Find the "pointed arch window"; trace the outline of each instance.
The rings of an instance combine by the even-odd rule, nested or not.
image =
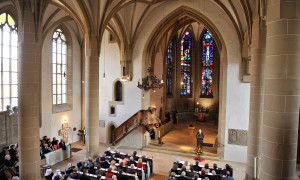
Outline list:
[[[183,95],[191,95],[191,49],[192,39],[190,33],[187,31],[186,31],[181,40],[181,89],[180,94]]]
[[[166,62],[167,69],[166,73],[167,71],[166,78],[166,92],[167,96],[172,96],[172,84],[173,68],[173,44],[172,40],[169,44],[167,53]]]
[[[201,96],[204,97],[208,97],[213,95],[212,85],[213,81],[213,38],[210,32],[208,31],[206,31],[203,36],[203,41],[202,48],[203,46],[202,57],[202,85]]]
[[[2,13],[0,16],[0,58],[1,62],[0,67],[0,82],[1,80],[0,89],[0,96],[1,94],[0,103],[0,110],[2,111],[6,110],[6,106],[8,105],[12,107],[18,106],[18,59],[17,55],[18,45],[18,38],[17,27],[16,23],[12,17],[9,13]]]
[[[115,84],[115,101],[122,101],[123,100],[122,96],[123,92],[122,93],[123,88],[122,87],[122,83],[119,81],[118,80]]]
[[[63,32],[60,28],[57,28],[53,34],[52,45],[52,85],[53,105],[67,104],[67,75],[68,74],[67,67],[67,41],[65,36]]]

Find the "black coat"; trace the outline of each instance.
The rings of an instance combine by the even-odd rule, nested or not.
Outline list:
[[[122,174],[117,174],[117,179],[120,180],[128,180],[128,177],[126,175]]]

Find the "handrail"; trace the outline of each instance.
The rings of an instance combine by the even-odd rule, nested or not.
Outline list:
[[[152,125],[160,122],[160,120],[157,122],[150,117],[148,113],[152,114],[154,112],[151,110],[139,110],[138,112],[133,115],[127,120],[115,129],[113,133],[113,142],[112,144],[114,145],[119,142],[119,141],[125,137],[131,132],[137,128],[141,125],[142,125],[146,126],[150,124]],[[147,130],[149,130],[148,128]]]

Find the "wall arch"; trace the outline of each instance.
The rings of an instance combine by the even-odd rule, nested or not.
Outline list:
[[[143,23],[140,36],[146,36],[145,41],[137,43],[134,48],[137,48],[143,46],[144,48],[142,53],[137,55],[133,58],[141,58],[142,60],[141,64],[142,68],[141,73],[141,78],[146,75],[146,70],[149,66],[153,66],[153,61],[155,53],[156,42],[160,41],[166,34],[172,23],[176,23],[176,19],[186,16],[199,23],[204,24],[205,28],[209,30],[215,38],[216,44],[218,48],[220,57],[220,72],[219,91],[220,95],[219,102],[219,131],[218,138],[220,146],[218,153],[220,157],[237,161],[246,162],[246,157],[247,147],[239,147],[228,144],[228,129],[233,128],[248,129],[249,113],[249,96],[246,94],[251,91],[249,84],[242,83],[239,75],[241,70],[241,42],[234,26],[230,19],[225,12],[212,1],[205,1],[205,8],[201,7],[201,2],[191,1],[190,3],[178,2],[171,2],[163,7],[158,7],[149,14],[145,19],[146,24]],[[143,92],[144,98],[141,98],[142,104],[142,108],[147,108],[150,104],[150,92]],[[243,99],[242,102],[237,103],[236,99]],[[235,156],[236,153],[241,154],[241,157]],[[239,123],[244,124],[238,127]],[[237,110],[242,113],[237,114]],[[163,13],[168,15],[164,16]]]
[[[113,138],[112,135],[112,127],[117,128],[118,127],[116,123],[112,121],[107,124],[106,133],[106,143],[112,143]]]

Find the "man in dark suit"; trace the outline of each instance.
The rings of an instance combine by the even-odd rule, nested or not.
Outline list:
[[[199,165],[199,161],[196,161],[196,165],[193,165],[193,167],[194,171],[201,171],[201,167]]]
[[[133,157],[135,161],[138,161],[139,157],[137,155],[137,151],[134,151],[133,153]]]
[[[107,155],[105,156],[111,156],[112,153],[109,151],[111,150],[109,146],[105,152],[103,152]]]
[[[109,163],[110,162],[113,160],[117,161],[116,160],[115,155],[113,153],[109,159]]]
[[[100,158],[100,161],[105,161],[106,157],[106,154],[104,152],[103,154]]]
[[[66,145],[63,139],[62,138],[60,144],[59,142],[59,147],[63,149],[61,150],[66,150]]]
[[[52,146],[56,145],[58,141],[57,141],[55,137],[53,137],[53,141],[51,142],[52,144]]]
[[[128,160],[127,164],[129,167],[132,163],[133,164],[136,166],[136,162],[135,162],[133,157],[131,155],[129,162]]]
[[[109,168],[110,166],[108,158],[106,158],[106,160],[102,162],[101,163],[101,167],[104,168]]]
[[[128,177],[127,176],[123,174],[123,170],[121,168],[119,171],[119,174],[117,174],[117,179],[120,180],[128,180]]]
[[[121,158],[121,155],[119,150],[118,148],[115,154],[116,159],[117,158]]]

